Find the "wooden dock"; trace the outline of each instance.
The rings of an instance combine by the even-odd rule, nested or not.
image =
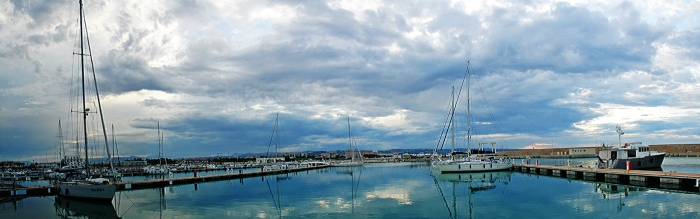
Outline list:
[[[284,169],[248,172],[235,172],[223,174],[174,178],[168,178],[166,175],[164,178],[158,179],[139,181],[116,182],[117,187],[117,191],[157,188],[188,184],[193,184],[234,179],[240,179],[263,176],[283,174],[295,172],[300,172],[323,168],[330,167],[327,165],[325,166],[313,166],[289,169]],[[41,186],[23,187],[17,186],[14,188],[9,187],[4,188],[0,188],[0,197],[12,197],[35,196],[51,196],[57,194],[57,189],[52,185],[50,186]]]
[[[514,171],[550,176],[566,178],[589,181],[612,183],[645,187],[677,190],[691,192],[700,192],[698,185],[700,181],[700,174],[690,173],[669,172],[637,170],[599,169],[577,167],[559,166],[533,165],[523,164],[513,164]]]

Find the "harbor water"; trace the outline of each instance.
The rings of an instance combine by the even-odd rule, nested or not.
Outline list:
[[[87,202],[52,197],[0,198],[0,218],[248,218],[668,218],[700,218],[700,193],[648,188],[569,179],[517,172],[494,172],[463,174],[441,174],[431,171],[430,163],[380,163],[367,164],[363,167],[332,167],[288,174],[185,185],[161,188],[117,192],[111,205],[99,205]],[[672,158],[666,158],[662,167],[664,171],[700,173],[700,158]],[[541,165],[566,165],[569,159],[538,159]],[[583,165],[592,159],[570,159],[573,165]]]

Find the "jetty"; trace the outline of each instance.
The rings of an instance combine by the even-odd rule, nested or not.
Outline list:
[[[155,188],[188,184],[193,184],[211,182],[234,179],[240,179],[265,176],[307,171],[329,167],[329,165],[311,165],[302,167],[282,169],[266,170],[261,168],[261,171],[245,172],[240,171],[236,172],[230,172],[223,174],[201,176],[197,176],[196,173],[192,176],[187,177],[171,178],[163,175],[163,178],[157,179],[138,181],[129,181],[115,182],[118,191],[133,190]],[[58,194],[57,190],[54,185],[44,186],[31,186],[27,187],[11,184],[5,184],[0,190],[0,197],[13,197],[36,196],[50,196]]]
[[[652,188],[667,189],[679,191],[694,192],[700,192],[698,185],[700,181],[700,174],[692,173],[669,172],[640,170],[601,169],[581,167],[563,166],[534,165],[530,164],[514,164],[512,168],[515,171],[527,173],[580,180],[611,183]]]

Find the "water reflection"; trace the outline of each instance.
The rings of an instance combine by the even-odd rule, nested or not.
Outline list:
[[[28,198],[26,197],[0,197],[0,209],[4,210],[8,209],[8,205],[15,211],[17,211],[19,206],[19,208],[23,207],[23,199]]]
[[[595,183],[595,193],[601,193],[604,200],[610,200],[617,199],[618,203],[617,204],[617,213],[621,213],[626,204],[623,200],[623,196],[626,198],[630,196],[640,195],[643,193],[648,191],[648,189],[640,187],[636,187],[627,185],[622,185],[606,183]]]
[[[119,218],[114,207],[113,207],[111,203],[96,203],[63,198],[56,196],[55,199],[54,206],[56,211],[56,215],[60,218]]]
[[[511,180],[512,172],[508,171],[489,172],[467,173],[441,173],[438,171],[434,171],[433,174],[434,178],[434,182],[442,198],[450,218],[459,218],[460,216],[458,210],[458,198],[464,198],[465,194],[458,194],[457,189],[466,189],[466,206],[468,210],[467,215],[468,219],[473,217],[474,206],[472,202],[472,194],[481,191],[493,189],[499,184],[503,185],[508,185]],[[452,199],[452,203],[449,203],[444,191],[439,182],[448,182],[452,184],[451,195]]]
[[[351,213],[354,213],[355,209],[356,199],[360,181],[362,175],[362,171],[364,167],[365,166],[355,166],[353,167],[335,167],[332,169],[336,170],[336,173],[342,175],[349,175],[351,179],[350,181],[351,185],[350,184],[351,190],[350,188],[351,196]]]

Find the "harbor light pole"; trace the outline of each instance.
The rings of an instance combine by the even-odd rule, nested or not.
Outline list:
[[[552,150],[551,154],[553,157],[553,150],[554,140],[552,140],[551,146]]]

